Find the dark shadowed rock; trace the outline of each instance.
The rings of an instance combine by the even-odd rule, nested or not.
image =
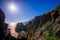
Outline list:
[[[4,24],[3,27],[4,25],[4,30],[7,30],[8,26],[7,22],[6,24],[5,22]]]
[[[22,23],[18,23],[16,27],[15,31],[19,33],[19,32],[24,30],[24,25]]]
[[[54,9],[56,10],[52,10],[51,15],[53,24],[55,22],[58,22],[59,18],[58,18],[60,14],[60,5],[59,5]]]
[[[3,27],[5,19],[5,15],[3,11],[0,9],[0,39],[4,40],[2,39],[5,37],[4,32],[4,25]]]
[[[7,31],[8,24],[3,22],[5,22],[5,16],[4,12],[0,9],[0,39],[3,39],[1,40],[5,39]]]
[[[3,24],[5,20],[5,16],[4,12],[0,9],[0,24]]]
[[[60,38],[60,29],[56,34],[56,36]]]
[[[51,13],[51,15],[53,24],[54,23],[58,17],[58,15],[59,17],[58,12],[55,12]]]

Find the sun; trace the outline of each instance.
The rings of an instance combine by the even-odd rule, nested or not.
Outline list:
[[[15,4],[10,4],[9,7],[9,9],[13,12],[17,11],[17,8]]]
[[[13,3],[8,3],[8,10],[12,13],[14,14],[15,13],[18,11],[18,8],[17,4]]]
[[[14,5],[10,5],[9,7],[11,11],[16,11],[16,6]]]

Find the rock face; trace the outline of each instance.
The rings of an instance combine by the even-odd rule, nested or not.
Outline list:
[[[41,26],[46,23],[46,22],[51,20],[51,14],[49,13],[50,14],[42,15],[40,18],[40,24]]]
[[[37,28],[40,27],[46,23],[46,22],[51,20],[51,13],[49,11],[49,13],[45,15],[46,14],[38,16],[37,16],[33,19],[27,23],[28,30],[32,30],[33,28],[33,31],[36,31]]]
[[[58,18],[59,14],[58,16],[57,12],[53,12],[55,13],[51,13],[52,21],[53,22],[55,22],[56,18]]]
[[[3,39],[5,36],[5,30],[7,29],[8,25],[9,24],[4,23],[5,21],[5,16],[4,12],[0,9],[0,39],[3,40]]]
[[[22,23],[18,23],[16,27],[15,31],[19,33],[19,32],[24,30],[24,25]]]
[[[57,8],[51,12],[52,21],[53,23],[56,22],[56,24],[59,20],[59,18],[58,18],[60,15],[60,5],[58,6],[57,7]]]
[[[38,28],[40,25],[40,27],[48,21],[51,20],[51,13],[44,15],[42,15],[35,17],[34,21],[33,19],[33,24],[36,25],[36,29],[38,25]]]
[[[3,24],[5,20],[5,16],[4,12],[0,9],[0,24]]]
[[[3,28],[1,29],[6,30],[8,26],[8,24],[3,22],[5,22],[5,16],[4,12],[0,9],[0,28]]]

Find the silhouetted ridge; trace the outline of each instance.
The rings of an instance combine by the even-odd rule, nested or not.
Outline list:
[[[5,15],[3,11],[0,9],[0,17],[3,16],[1,17],[5,19]]]

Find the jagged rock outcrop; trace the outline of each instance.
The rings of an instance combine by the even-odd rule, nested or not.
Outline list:
[[[24,28],[24,27],[23,23],[18,23],[15,29],[15,30],[18,34],[20,31],[25,31]]]
[[[50,12],[47,14],[43,14],[45,15],[36,16],[32,21],[28,21],[31,23],[29,24],[31,28],[32,29],[36,30],[37,28],[42,26],[43,25],[48,21],[51,21],[51,13]]]
[[[42,15],[35,17],[34,21],[34,25],[38,24],[36,25],[41,26],[44,24],[48,21],[51,20],[51,13],[49,13],[45,15]]]
[[[57,8],[51,12],[52,21],[53,23],[56,22],[56,24],[59,20],[59,18],[58,18],[60,15],[60,5],[58,6],[57,7]]]
[[[46,22],[51,20],[51,14],[49,13],[50,14],[42,15],[40,18],[40,24],[41,26],[45,24]]]

